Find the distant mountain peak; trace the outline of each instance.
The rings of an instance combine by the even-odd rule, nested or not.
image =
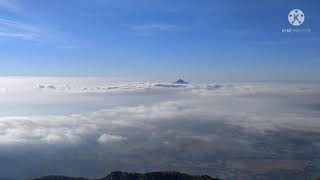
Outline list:
[[[181,79],[178,79],[178,80],[173,83],[175,84],[189,84],[189,83]]]

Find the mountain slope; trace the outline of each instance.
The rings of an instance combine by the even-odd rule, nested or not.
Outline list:
[[[199,176],[199,175],[194,176],[177,172],[152,172],[143,174],[141,173],[131,173],[125,172],[118,171],[110,173],[107,177],[95,179],[98,180],[218,180],[220,179],[209,177],[211,176],[203,175]],[[43,176],[45,177],[36,178],[32,180],[87,180],[87,179],[79,177],[80,178],[61,176]]]
[[[178,80],[173,83],[175,84],[189,84],[189,83],[181,79],[178,79]]]

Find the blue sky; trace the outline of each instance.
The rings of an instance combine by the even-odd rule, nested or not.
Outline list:
[[[166,80],[175,79],[179,77],[196,81],[221,80],[299,80],[316,81],[320,80],[320,28],[320,4],[317,0],[303,1],[226,1],[204,0],[200,1],[192,0],[107,0],[54,0],[0,0],[0,76],[119,76],[140,79]],[[296,8],[301,9],[305,14],[305,22],[299,27],[292,26],[287,19],[289,11]],[[281,33],[282,28],[289,28],[312,29],[307,33]]]

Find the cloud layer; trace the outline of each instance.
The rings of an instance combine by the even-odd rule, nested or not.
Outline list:
[[[281,133],[292,133],[292,138],[304,137],[300,142],[308,143],[315,149],[319,148],[320,140],[307,138],[302,134],[309,133],[319,134],[320,124],[317,120],[320,116],[319,105],[319,84],[265,83],[223,83],[178,85],[170,83],[133,82],[122,83],[117,80],[93,78],[84,79],[70,78],[16,78],[10,79],[0,79],[1,98],[0,125],[0,145],[3,149],[0,153],[0,158],[13,158],[20,155],[19,161],[11,159],[12,165],[6,166],[0,163],[0,168],[5,168],[9,177],[15,166],[22,161],[36,164],[21,175],[42,175],[34,169],[43,169],[39,172],[54,174],[59,173],[73,175],[95,176],[102,175],[107,170],[117,170],[121,167],[127,170],[165,170],[166,168],[191,172],[198,172],[199,168],[215,175],[227,176],[228,172],[216,172],[217,166],[225,168],[236,167],[241,171],[244,165],[233,159],[252,156],[256,158],[269,156],[267,152],[262,152],[257,144],[273,144],[269,152],[271,157],[278,156],[281,160],[285,155],[275,153],[285,145],[293,140]],[[54,163],[64,159],[68,172],[60,165]],[[52,170],[37,166],[37,164],[47,164],[53,168]],[[268,138],[276,135],[283,138],[276,142]],[[29,159],[29,153],[36,153],[40,158]],[[303,168],[310,159],[300,163],[295,167]],[[224,164],[220,164],[219,158],[227,159]],[[91,168],[87,168],[86,164],[96,164]],[[296,146],[297,151],[304,146]],[[87,173],[83,173],[82,169],[87,169]],[[5,148],[14,150],[6,152]]]

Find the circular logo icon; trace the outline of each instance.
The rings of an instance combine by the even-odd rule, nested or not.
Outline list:
[[[305,18],[303,11],[302,11],[298,9],[294,9],[290,11],[288,15],[288,21],[294,26],[299,26],[304,22]]]

